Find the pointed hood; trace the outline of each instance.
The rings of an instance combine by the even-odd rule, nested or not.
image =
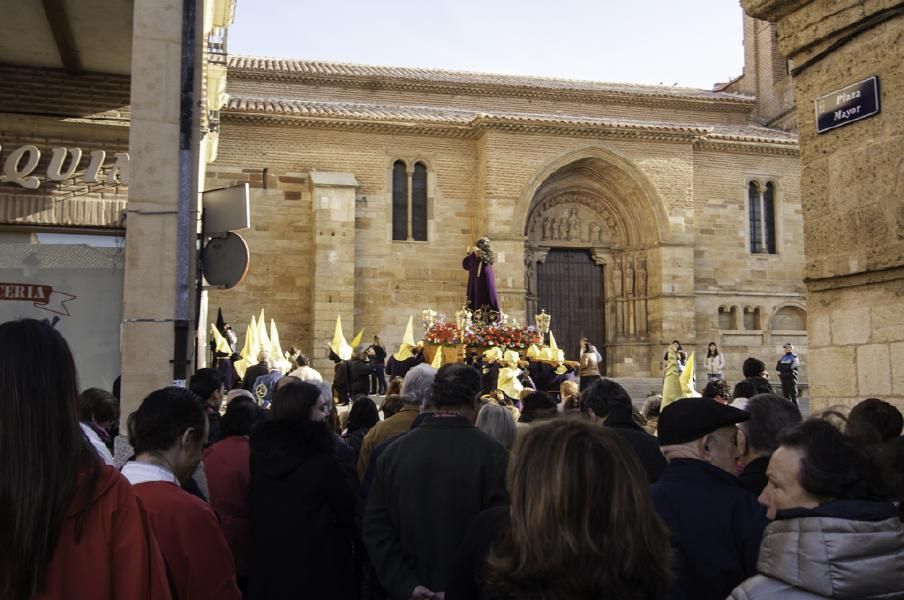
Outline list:
[[[232,351],[227,341],[223,336],[215,325],[211,323],[210,327],[211,331],[211,338],[215,344],[215,352],[224,354],[228,356],[232,354]]]
[[[431,367],[438,370],[442,366],[443,362],[443,357],[442,346],[437,346],[433,360],[431,363]]]
[[[682,397],[700,397],[701,395],[695,388],[695,377],[694,356],[694,352],[691,352],[686,363],[684,370],[679,377],[679,381]]]
[[[503,359],[503,353],[501,348],[497,346],[494,346],[484,351],[483,356],[484,360],[493,361],[498,361]]]
[[[252,353],[252,346],[254,333],[253,316],[252,321],[246,328],[244,343],[241,352],[241,359],[233,364],[234,369],[240,377],[244,377],[247,368],[256,361],[256,353]]]
[[[524,387],[518,378],[522,371],[518,368],[504,367],[498,371],[497,388],[511,398],[518,400],[520,398],[520,394]]]
[[[216,328],[218,332],[225,336],[225,327],[226,323],[222,312],[222,308],[218,306],[218,310],[216,322]]]
[[[553,332],[550,329],[549,334],[549,347],[551,352],[552,360],[564,361],[564,351],[560,350],[555,339]]]
[[[541,351],[539,347],[535,344],[531,344],[527,351],[527,355],[528,359],[537,360],[541,360]]]
[[[398,361],[403,361],[413,357],[412,349],[416,346],[413,334],[413,317],[410,315],[403,338],[398,351],[393,356],[394,359]]]
[[[281,348],[281,346],[275,320],[271,318],[270,325],[270,348],[271,358],[275,366],[284,373],[287,373],[291,368],[291,362],[287,359],[285,354]]]
[[[660,408],[661,412],[667,406],[676,400],[682,398],[681,387],[678,370],[677,361],[677,353],[670,345],[667,355],[667,362],[663,382],[662,398]]]
[[[363,339],[364,332],[364,328],[362,328],[353,339],[350,344],[353,350],[358,348],[360,346]]]
[[[341,319],[341,315],[337,315],[333,338],[330,344],[330,350],[343,360],[348,360],[351,358],[352,348],[347,342],[342,330]]]
[[[260,316],[257,322],[258,329],[257,334],[257,339],[259,346],[259,351],[262,350],[270,351],[271,347],[271,343],[266,330],[266,323],[264,315],[264,311],[262,308]]]

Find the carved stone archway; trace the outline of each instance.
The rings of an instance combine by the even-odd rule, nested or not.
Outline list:
[[[632,346],[645,345],[649,339],[648,307],[649,291],[647,250],[660,240],[658,219],[644,190],[619,168],[596,158],[583,158],[559,168],[537,187],[525,220],[525,265],[526,307],[529,318],[538,311],[537,264],[543,262],[551,249],[587,250],[596,264],[603,266],[605,281],[605,340],[597,340],[600,344]]]

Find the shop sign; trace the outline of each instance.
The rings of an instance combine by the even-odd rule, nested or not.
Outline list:
[[[75,295],[55,290],[51,285],[19,283],[6,283],[0,282],[0,301],[14,301],[31,302],[37,308],[69,317],[69,311],[65,303],[75,299]]]
[[[13,183],[27,189],[38,189],[42,182],[34,173],[41,158],[41,152],[35,145],[23,145],[10,152],[3,163],[3,169],[0,175],[0,183]],[[101,150],[94,150],[88,156],[85,172],[78,178],[85,183],[105,183],[109,185],[128,184],[129,153],[115,153],[115,162],[106,172],[102,173],[103,164],[107,153]],[[74,176],[82,160],[83,152],[81,148],[75,147],[70,148],[58,147],[52,149],[52,155],[45,174],[47,181],[66,181]]]
[[[879,80],[876,75],[820,97],[815,101],[817,130],[820,134],[878,114],[880,110],[879,87]]]

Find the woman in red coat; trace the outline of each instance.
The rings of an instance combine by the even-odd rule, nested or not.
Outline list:
[[[204,451],[204,465],[212,507],[219,517],[224,534],[235,559],[236,571],[240,589],[246,590],[250,561],[251,539],[252,535],[249,503],[250,481],[250,454],[249,435],[256,424],[264,419],[266,414],[252,399],[239,397],[230,402],[221,423],[224,439]]]
[[[127,481],[113,468],[103,465],[79,427],[77,376],[72,356],[64,338],[48,322],[28,319],[0,324],[0,531],[0,599],[133,600],[167,600],[171,598],[161,555],[139,504]]]

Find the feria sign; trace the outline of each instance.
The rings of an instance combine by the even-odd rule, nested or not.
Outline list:
[[[12,151],[3,162],[3,170],[0,176],[0,183],[14,183],[28,189],[37,189],[41,183],[38,177],[33,174],[39,163],[42,153],[35,145],[24,145]],[[129,153],[115,153],[115,162],[105,173],[101,172],[106,155],[106,151],[96,150],[89,153],[87,167],[80,179],[86,183],[105,183],[109,185],[128,184]],[[82,159],[82,149],[77,147],[72,148],[58,147],[52,149],[52,155],[46,171],[47,181],[63,181],[73,177]]]

